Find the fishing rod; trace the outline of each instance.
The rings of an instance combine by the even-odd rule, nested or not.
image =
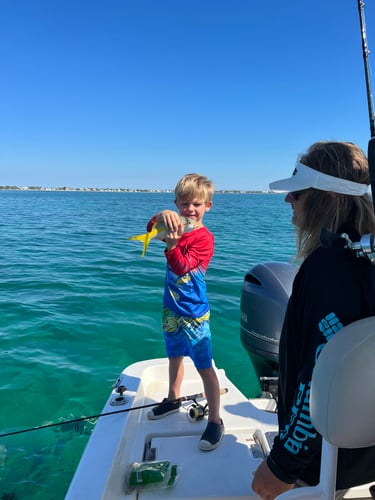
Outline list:
[[[363,61],[364,61],[365,78],[367,95],[368,110],[370,127],[370,139],[368,145],[368,151],[367,155],[371,189],[373,208],[375,213],[375,119],[372,94],[371,86],[369,62],[369,50],[367,44],[367,40],[365,20],[364,9],[365,4],[363,0],[357,0],[361,33]],[[344,237],[346,240],[346,247],[355,251],[358,257],[368,257],[371,262],[375,263],[375,235],[371,234],[362,235],[360,241],[356,242],[352,242],[347,234],[343,234],[339,237]],[[332,241],[331,236],[326,233],[323,237],[328,244]]]
[[[367,98],[370,127],[370,139],[368,145],[368,161],[370,177],[372,196],[374,210],[375,212],[375,119],[372,95],[369,65],[369,61],[368,57],[370,52],[368,51],[367,40],[365,20],[364,9],[365,4],[363,0],[358,0],[358,8],[360,24],[362,44],[362,51],[364,63]]]
[[[43,425],[5,433],[0,433],[0,438],[6,437],[14,435],[21,434],[38,430],[60,426],[68,424],[74,424],[85,421],[90,420],[96,419],[101,417],[143,409],[155,406],[157,406],[161,403],[159,402],[144,405],[127,408],[110,412],[100,413],[100,414],[84,417],[57,422]],[[171,401],[174,402],[194,401],[198,399],[205,398],[206,396],[204,392],[183,396]],[[228,388],[220,389],[220,394],[224,394],[228,392]]]

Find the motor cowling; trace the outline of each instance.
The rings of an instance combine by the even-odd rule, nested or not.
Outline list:
[[[292,286],[298,267],[290,263],[274,262],[268,262],[256,265],[245,274],[241,292],[240,313],[240,336],[242,345],[248,353],[258,377],[269,376],[273,377],[278,375],[278,363],[279,341],[287,304],[292,290]]]

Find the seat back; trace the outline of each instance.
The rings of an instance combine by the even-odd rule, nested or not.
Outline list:
[[[337,447],[348,448],[357,448],[375,445],[375,317],[370,317],[355,322],[347,326],[340,331],[329,341],[320,354],[313,372],[310,399],[310,412],[313,425],[326,440]]]

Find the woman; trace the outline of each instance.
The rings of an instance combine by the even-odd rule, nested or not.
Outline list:
[[[366,257],[358,257],[354,251],[349,249],[348,240],[359,241],[362,235],[375,232],[375,219],[368,187],[370,180],[367,160],[363,152],[354,144],[342,142],[319,142],[312,145],[300,159],[291,177],[270,184],[270,189],[277,192],[287,192],[285,201],[293,207],[292,221],[296,228],[297,238],[297,255],[302,263],[294,281],[280,340],[279,357],[279,382],[278,415],[279,429],[270,454],[253,475],[252,490],[264,500],[270,500],[287,490],[303,484],[314,485],[319,481],[321,438],[311,424],[309,405],[310,384],[315,361],[330,338],[346,325],[362,318],[375,315],[375,265]],[[342,498],[345,489],[375,480],[375,447],[362,449],[339,450],[336,498]]]

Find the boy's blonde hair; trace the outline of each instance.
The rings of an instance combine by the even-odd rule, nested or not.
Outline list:
[[[175,192],[176,200],[183,201],[191,200],[196,198],[207,203],[212,201],[213,196],[215,188],[213,182],[206,177],[202,175],[194,173],[190,173],[192,174],[187,174],[181,178],[176,187]]]

